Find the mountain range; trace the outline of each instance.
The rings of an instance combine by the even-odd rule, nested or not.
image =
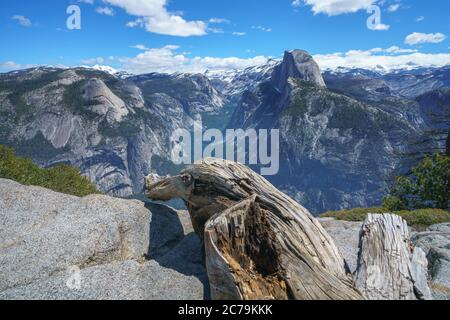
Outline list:
[[[393,176],[406,172],[425,154],[445,148],[445,139],[450,128],[450,66],[439,68],[421,68],[383,72],[360,69],[340,69],[322,72],[312,56],[301,50],[286,51],[282,60],[269,60],[266,64],[238,71],[198,74],[157,74],[130,75],[103,68],[64,68],[42,67],[0,74],[0,143],[13,147],[21,155],[30,157],[41,166],[47,167],[60,163],[68,163],[77,167],[104,192],[112,196],[125,197],[141,193],[145,176],[151,173],[162,175],[173,174],[182,169],[170,161],[170,135],[177,129],[191,129],[195,120],[201,118],[205,126],[211,128],[251,128],[280,129],[281,172],[269,180],[316,214],[328,210],[379,204],[386,192]]]

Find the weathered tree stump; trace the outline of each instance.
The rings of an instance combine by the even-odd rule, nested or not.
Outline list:
[[[358,264],[354,278],[356,287],[369,300],[405,300],[432,299],[427,282],[427,261],[424,253],[419,247],[413,248],[409,238],[409,231],[406,223],[400,216],[389,214],[370,214],[362,226],[360,237]]]
[[[246,167],[237,163],[216,159],[208,159],[197,163],[177,176],[155,181],[155,177],[149,176],[146,181],[147,194],[151,199],[165,201],[175,198],[182,198],[187,204],[196,233],[204,240],[207,270],[213,299],[245,299],[341,299],[406,300],[431,298],[427,282],[427,260],[421,248],[413,248],[409,240],[409,232],[405,221],[397,215],[369,215],[361,230],[358,266],[352,280],[344,260],[330,237],[320,224],[306,209],[272,186],[269,182]]]
[[[210,280],[212,299],[333,299],[338,300],[363,299],[362,295],[355,289],[344,260],[331,238],[316,219],[304,208],[274,187],[266,180],[243,165],[218,159],[208,159],[197,163],[177,176],[155,181],[150,177],[146,182],[147,194],[151,199],[166,201],[173,198],[182,198],[187,204],[196,233],[204,240],[208,275]]]

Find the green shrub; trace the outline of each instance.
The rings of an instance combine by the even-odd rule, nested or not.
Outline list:
[[[380,207],[376,207],[374,208],[358,208],[349,210],[331,211],[322,214],[321,217],[330,217],[338,219],[336,220],[353,221],[364,221],[369,213],[393,213],[402,217],[408,224],[408,225],[420,230],[425,228],[431,225],[450,222],[450,213],[447,211],[439,209],[420,209],[412,211],[402,210],[404,211],[393,211]]]
[[[21,184],[39,186],[50,189],[54,191],[82,197],[91,194],[98,194],[100,193],[91,182],[87,178],[83,177],[77,169],[68,165],[60,164],[48,169],[40,168],[29,159],[18,157],[12,149],[0,145],[0,178],[13,180]]]
[[[394,213],[400,216],[407,221],[408,225],[412,226],[418,229],[423,229],[431,225],[450,222],[450,213],[447,211],[439,209],[420,209],[412,211],[400,211]]]
[[[388,196],[384,199],[383,203],[383,207],[388,209],[389,210],[396,211],[405,210],[406,208],[405,204],[403,200],[395,196]]]
[[[383,208],[379,207],[375,207],[373,208],[364,208],[346,209],[338,211],[328,211],[321,215],[321,217],[330,217],[335,218],[339,220],[352,221],[364,221],[369,213],[388,213],[389,211]]]
[[[404,177],[397,177],[395,182],[391,188],[390,193],[390,197],[394,197],[398,199],[397,204],[409,209],[430,208],[435,208],[447,210],[449,208],[450,194],[450,157],[444,154],[436,154],[424,158],[418,166],[412,169],[411,175]],[[389,205],[393,202],[387,199]]]

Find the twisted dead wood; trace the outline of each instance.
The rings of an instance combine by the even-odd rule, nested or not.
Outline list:
[[[409,231],[406,223],[400,216],[389,214],[369,214],[362,227],[360,237],[358,264],[354,279],[356,287],[363,293],[366,298],[373,300],[405,300],[432,299],[427,282],[427,261],[424,253],[419,247],[414,248],[409,239]]]
[[[147,194],[151,199],[164,201],[174,198],[182,198],[187,204],[196,233],[204,240],[205,244],[207,270],[210,281],[212,299],[363,299],[362,295],[354,288],[351,277],[348,273],[345,262],[331,238],[315,218],[304,208],[274,187],[266,180],[241,164],[217,159],[208,159],[197,163],[177,176],[155,181],[150,177],[146,182]]]

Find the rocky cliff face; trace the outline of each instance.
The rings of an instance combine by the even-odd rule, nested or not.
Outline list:
[[[285,52],[282,63],[275,67],[274,71],[271,77],[271,81],[278,90],[283,91],[286,87],[290,78],[299,79],[313,84],[319,87],[326,87],[325,82],[322,77],[320,69],[318,65],[314,60],[310,54],[302,50],[292,50],[294,51]]]
[[[417,147],[416,153],[420,156],[435,151],[444,151],[446,138],[450,128],[450,98],[449,94],[450,80],[450,66],[440,68],[421,68],[410,70],[399,70],[388,73],[381,73],[362,69],[344,70],[337,72],[325,72],[324,77],[327,85],[330,90],[367,102],[400,118],[407,119],[408,123],[420,128],[425,122],[425,136],[420,140],[409,141]],[[422,143],[432,140],[432,144]]]
[[[232,118],[230,127],[281,129],[281,172],[270,180],[315,213],[347,207],[368,206],[379,204],[388,187],[389,178],[411,166],[415,161],[402,155],[417,152],[411,148],[411,141],[422,141],[427,128],[421,106],[417,101],[407,99],[398,95],[391,95],[386,85],[382,80],[372,79],[365,74],[350,79],[359,90],[354,94],[349,90],[341,92],[327,88],[317,66],[311,57],[303,51],[287,51],[281,64],[275,67],[269,80],[261,83],[255,89],[246,91]],[[336,84],[338,80],[333,79],[332,84]],[[350,88],[343,83],[342,88]],[[429,143],[426,148],[433,149]]]
[[[207,71],[205,74],[211,81],[213,85],[226,99],[234,104],[238,103],[244,91],[255,89],[261,82],[267,81],[271,76],[275,67],[279,65],[281,61],[269,59],[266,64],[250,67],[243,70],[234,70],[226,72],[211,72]]]
[[[335,90],[365,99],[375,96],[394,96],[413,99],[430,91],[450,86],[450,66],[439,68],[418,68],[410,70],[395,70],[387,73],[361,69],[341,69],[324,72],[324,77],[328,87],[333,90]]]
[[[170,173],[173,168],[170,161],[170,136],[177,128],[192,128],[193,119],[199,116],[217,113],[224,105],[222,98],[212,86],[207,78],[201,75],[164,75],[154,74],[123,79],[101,71],[85,69],[65,69],[39,68],[0,75],[0,142],[13,147],[22,155],[28,156],[44,167],[60,163],[69,163],[80,168],[82,172],[98,185],[101,190],[108,194],[118,196],[127,196],[142,191],[143,177],[152,171],[161,174]]]
[[[301,50],[296,50],[289,52],[285,52],[284,58],[282,62],[275,65],[258,84],[243,92],[241,100],[230,122],[230,127],[236,128],[247,127],[256,127],[269,128],[280,112],[289,104],[291,89],[291,84],[296,80],[303,81],[321,88],[325,87],[325,83],[320,72],[320,69],[317,64],[309,54]]]
[[[0,143],[13,147],[22,155],[28,156],[44,167],[63,162],[75,165],[107,194],[118,196],[128,196],[142,191],[143,177],[151,172],[164,175],[180,171],[170,160],[170,135],[178,128],[192,129],[194,119],[201,117],[205,127],[224,129],[229,119],[228,128],[279,128],[281,132],[281,172],[271,180],[277,186],[286,191],[314,213],[330,209],[378,204],[386,191],[389,178],[416,163],[417,159],[405,155],[418,155],[445,148],[445,134],[449,129],[448,115],[450,76],[449,67],[398,71],[385,74],[359,69],[321,72],[313,58],[304,50],[287,51],[282,61],[272,60],[263,65],[223,74],[190,75],[186,74],[149,74],[137,76],[121,74],[112,75],[106,71],[81,68],[67,69],[39,68],[0,74]],[[437,129],[441,132],[438,138],[428,139]]]

